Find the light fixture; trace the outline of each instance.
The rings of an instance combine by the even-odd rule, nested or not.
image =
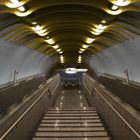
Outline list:
[[[32,22],[32,25],[36,25],[38,23],[36,22]]]
[[[60,46],[56,45],[51,47],[55,48],[53,49],[58,49],[59,47]]]
[[[98,32],[92,31],[91,33],[94,35],[100,35],[101,33],[102,32]]]
[[[100,30],[103,30],[107,28],[108,27],[101,24],[98,25],[95,26],[95,27]]]
[[[98,28],[94,29],[93,28],[94,32],[99,33],[101,33],[105,30],[100,29],[96,29]]]
[[[55,51],[60,52],[61,52],[61,49],[58,49]]]
[[[62,54],[63,52],[64,51],[60,51],[59,54]]]
[[[79,51],[80,54],[83,52]]]
[[[100,22],[105,24],[106,22],[106,20],[103,20]]]
[[[53,39],[44,40],[47,42],[47,43],[51,45],[55,43]]]
[[[86,49],[82,49],[81,47],[80,51],[82,52]]]
[[[84,44],[82,47],[85,49],[89,47],[89,46]]]
[[[111,8],[111,10],[115,11],[119,9],[120,8],[116,5],[112,5]]]
[[[78,63],[81,63],[82,62],[82,58],[80,54],[78,57]]]
[[[132,0],[115,0],[113,1],[112,2],[112,3],[118,6],[126,6],[130,4]]]
[[[19,1],[17,0],[10,0],[11,3],[18,5],[19,3]]]
[[[78,72],[76,68],[67,68],[66,70],[65,68],[65,73],[70,74],[74,74]]]
[[[62,54],[60,57],[60,63],[64,63],[64,58]]]
[[[19,9],[18,10],[21,12],[25,12],[26,11],[25,7],[21,6],[17,8]]]
[[[86,41],[87,44],[91,44],[95,39],[91,38],[87,38]]]
[[[34,26],[36,27],[32,27],[33,30],[38,31],[42,30],[42,27],[38,25]]]

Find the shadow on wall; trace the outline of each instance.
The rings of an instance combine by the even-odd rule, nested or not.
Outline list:
[[[44,55],[37,52],[31,49],[16,45],[7,41],[3,41],[5,40],[1,38],[0,41],[0,46],[1,44],[0,51],[0,85],[11,82],[14,78],[14,74],[15,70],[19,73],[18,74],[15,78],[19,79],[33,75],[37,74],[46,73],[49,69],[54,63],[54,57],[53,59],[48,56],[44,56]]]
[[[140,82],[140,63],[139,65],[140,57],[140,50],[139,43],[140,37],[137,37],[137,38],[129,40],[130,41],[125,42],[115,46],[109,48],[100,53],[96,54],[97,55],[92,56],[92,58],[89,63],[87,62],[92,69],[96,71],[96,73],[106,73],[120,77],[126,78],[125,77],[124,70],[128,69],[129,75],[130,80]]]

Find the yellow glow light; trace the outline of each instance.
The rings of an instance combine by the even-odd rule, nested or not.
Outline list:
[[[40,30],[36,30],[36,33],[41,34],[45,33],[47,31],[42,29]]]
[[[101,33],[102,32],[98,32],[92,31],[91,33],[94,35],[100,35]]]
[[[112,5],[111,9],[113,10],[117,10],[119,7],[116,5]]]
[[[85,49],[89,47],[89,46],[84,44],[82,47]]]
[[[63,63],[64,63],[64,56],[62,54],[60,57],[60,62]]]
[[[59,47],[60,46],[56,45],[51,47],[55,48],[53,49],[58,49]]]
[[[101,33],[105,30],[99,29],[93,29],[94,32],[99,33]]]
[[[103,30],[107,28],[108,27],[101,24],[98,25],[95,26],[95,27],[100,30]]]
[[[121,8],[119,8],[119,9],[115,11],[108,9],[107,8],[106,12],[112,15],[117,15],[123,12]]]
[[[82,49],[81,47],[80,51],[82,52],[86,49]]]
[[[101,21],[102,23],[106,23],[106,21],[104,20]]]
[[[21,17],[25,17],[32,13],[32,10],[29,10],[25,12],[21,12],[17,10],[15,13],[17,16]]]
[[[86,41],[87,44],[91,44],[95,39],[91,38],[87,38]]]
[[[36,25],[38,23],[36,22],[32,22],[33,25]]]
[[[17,1],[19,0],[10,0],[10,2],[6,2],[5,5],[10,8],[17,8],[23,5],[25,3],[21,2]]]
[[[60,52],[61,52],[61,49],[58,49],[55,51]]]
[[[83,52],[79,51],[80,54]]]
[[[116,5],[119,6],[126,6],[130,4],[131,2],[131,0],[112,0],[111,2]]]
[[[44,27],[42,27],[38,25],[34,27],[31,28],[37,32],[37,30],[39,34],[39,31],[42,31],[40,30],[45,31],[41,29]]]
[[[51,45],[55,43],[53,39],[44,40],[47,42],[47,43]]]
[[[46,36],[48,34],[46,33],[38,33],[39,36]]]
[[[59,52],[61,54],[64,52],[61,52],[63,51]]]
[[[24,12],[26,10],[25,7],[21,6],[17,8],[19,9],[18,10],[22,12]]]
[[[11,3],[15,4],[19,4],[19,1],[17,0],[10,0]]]

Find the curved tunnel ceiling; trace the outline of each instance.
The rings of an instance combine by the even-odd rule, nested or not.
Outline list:
[[[63,59],[62,63],[65,62],[78,63],[78,55],[82,56],[82,60],[80,57],[79,63],[84,62],[83,58],[90,59],[90,56],[116,44],[123,42],[134,37],[139,34],[140,16],[140,0],[46,0],[1,0],[0,3],[0,17],[1,23],[0,21],[1,36],[4,36],[6,40],[9,40],[15,43],[35,50],[46,55],[58,56],[63,55]]]

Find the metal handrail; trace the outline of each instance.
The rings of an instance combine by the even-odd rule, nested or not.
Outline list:
[[[47,87],[44,92],[32,103],[29,107],[17,120],[4,134],[0,137],[0,140],[2,140],[11,132],[22,119],[33,107],[42,97],[46,92],[48,89]],[[56,90],[60,83],[59,81],[57,85],[55,88],[52,93],[53,94]]]
[[[128,127],[128,129],[129,127],[131,131],[140,139],[140,134],[127,122],[115,108],[104,98],[106,97],[103,97],[102,93],[101,95],[98,89],[96,87],[95,89],[96,91],[101,97],[111,108],[120,118]],[[86,87],[87,91],[91,94],[91,93],[87,87],[84,83],[85,82],[82,82],[85,87]]]

